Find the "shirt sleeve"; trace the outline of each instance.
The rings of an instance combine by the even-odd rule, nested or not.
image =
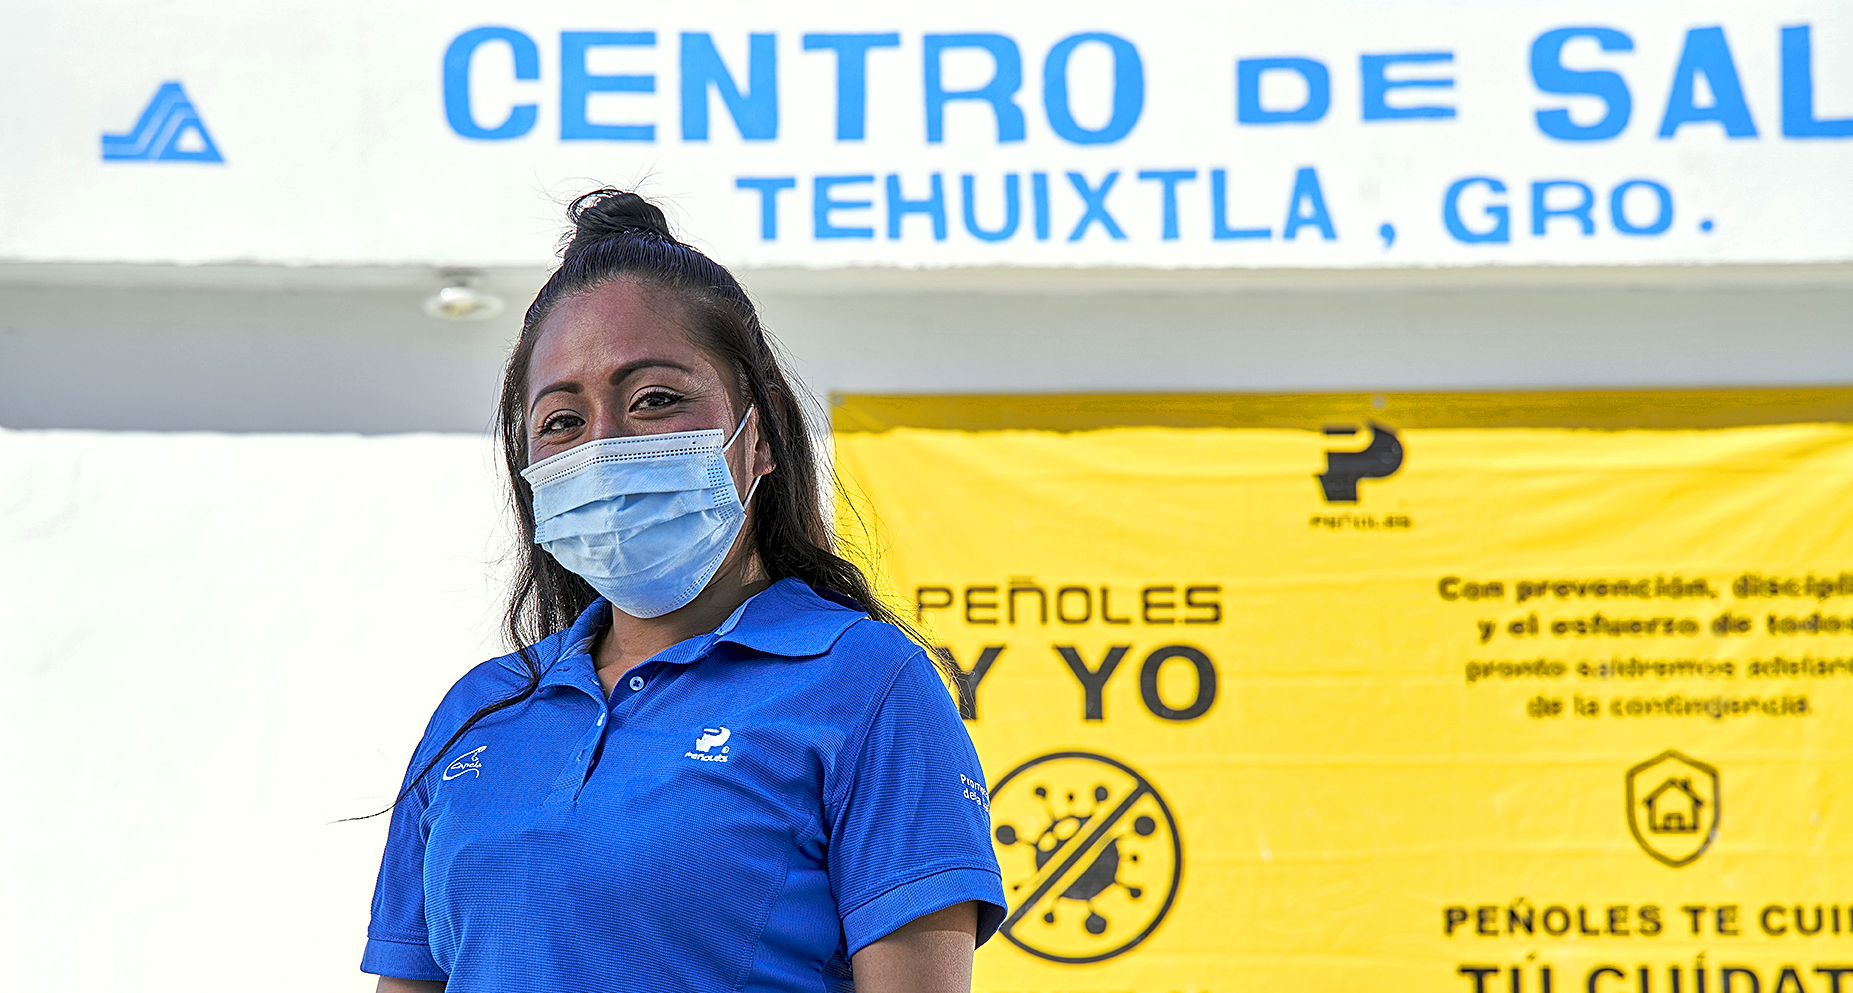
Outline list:
[[[428,788],[422,783],[408,791],[391,811],[387,840],[372,902],[370,928],[360,968],[364,973],[405,979],[447,981],[448,976],[431,955],[426,924],[423,881],[425,834],[421,819],[429,801]],[[402,789],[430,762],[430,727],[412,759]]]
[[[832,892],[838,906],[849,956],[920,916],[969,900],[979,903],[977,943],[987,941],[1006,914],[1000,873],[990,838],[989,801],[979,760],[947,690],[922,651],[907,661],[872,716],[859,743],[852,741],[850,764],[842,770],[825,810],[829,821],[827,863]]]

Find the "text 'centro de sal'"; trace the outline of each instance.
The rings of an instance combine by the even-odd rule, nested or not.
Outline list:
[[[541,92],[551,98],[560,142],[656,143],[664,139],[652,109],[660,78],[673,75],[678,140],[684,144],[710,141],[714,97],[744,142],[781,141],[781,111],[797,103],[806,117],[833,121],[837,145],[865,142],[871,120],[906,115],[924,145],[1020,144],[1035,128],[1072,147],[1113,146],[1133,135],[1147,111],[1147,62],[1136,39],[1105,31],[1080,31],[1033,52],[1005,33],[765,32],[717,38],[707,31],[604,30],[558,32],[554,78],[543,79],[541,47],[533,35],[509,26],[480,26],[455,35],[442,56],[443,104],[448,127],[461,138],[494,143],[526,138],[542,120]],[[912,172],[736,176],[735,188],[756,201],[761,241],[780,241],[783,195],[808,203],[810,240],[947,238],[955,215],[977,241],[1180,240],[1180,203],[1208,209],[1208,241],[1337,240],[1339,230],[1313,163],[1276,176],[1239,176],[1225,163],[1170,163],[1089,170],[1054,166],[991,174]],[[1636,39],[1620,27],[1588,25],[1544,29],[1508,58],[1524,66],[1539,98],[1513,110],[1552,142],[1603,143],[1644,125],[1661,141],[1692,130],[1720,130],[1731,139],[1761,139],[1772,124],[1755,120],[1732,41],[1720,25],[1687,28],[1671,79],[1630,79],[1629,60]],[[1510,244],[1513,209],[1527,210],[1531,237],[1660,236],[1673,228],[1676,196],[1668,182],[1644,175],[1608,185],[1578,178],[1465,175],[1436,190],[1445,233],[1461,244]],[[1320,124],[1334,117],[1332,71],[1327,61],[1295,54],[1229,52],[1234,121],[1203,121],[1203,128],[1287,128]],[[1436,45],[1356,55],[1358,120],[1374,126],[1455,120],[1455,51]],[[1815,109],[1813,28],[1804,23],[1783,26],[1770,38],[1736,40],[1775,50],[1777,73],[1748,85],[1776,91],[1782,140],[1853,138],[1853,117],[1822,117]],[[905,111],[873,81],[871,62],[903,58],[919,68],[920,102]],[[1231,188],[1245,186],[1280,197],[1283,209],[1271,217],[1230,217]],[[1122,225],[1116,198],[1150,196],[1158,207],[1155,231]],[[833,62],[835,85],[804,85],[784,73],[794,57]],[[534,101],[479,99],[472,84],[493,79],[497,92],[534,93]],[[1636,125],[1636,96],[1658,111]],[[1376,231],[1387,250],[1397,235],[1387,221]],[[1024,93],[1039,68],[1039,100]],[[1598,68],[1585,68],[1584,48],[1599,54]],[[1204,107],[1226,107],[1220,93]]]

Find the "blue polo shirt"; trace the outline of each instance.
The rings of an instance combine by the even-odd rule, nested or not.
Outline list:
[[[625,674],[607,700],[588,654],[611,609],[599,600],[570,627],[531,648],[545,672],[532,698],[486,718],[448,749],[393,811],[361,969],[371,974],[449,982],[449,993],[776,990],[849,990],[849,959],[862,947],[920,916],[964,901],[979,901],[981,943],[1005,915],[980,764],[948,694],[923,651],[894,628],[788,578],[749,599],[715,631],[680,643]],[[514,654],[479,665],[457,683],[434,714],[407,774],[416,774],[471,713],[524,687],[527,671]]]

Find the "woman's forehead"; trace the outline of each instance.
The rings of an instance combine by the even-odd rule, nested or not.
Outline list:
[[[713,360],[688,335],[681,307],[668,295],[625,280],[600,284],[565,298],[555,305],[538,328],[528,379],[531,386],[545,377],[567,374],[598,375],[644,359],[667,359],[708,375],[720,375]]]

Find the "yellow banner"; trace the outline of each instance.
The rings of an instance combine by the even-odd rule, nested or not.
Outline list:
[[[1853,993],[1853,827],[1833,801],[1853,790],[1853,390],[1508,395],[838,398],[834,442],[846,493],[844,533],[869,539],[872,567],[966,675],[957,692],[989,777],[996,848],[1011,906],[1002,934],[978,955],[976,989],[990,993],[1097,991],[1378,990],[1539,993]]]

